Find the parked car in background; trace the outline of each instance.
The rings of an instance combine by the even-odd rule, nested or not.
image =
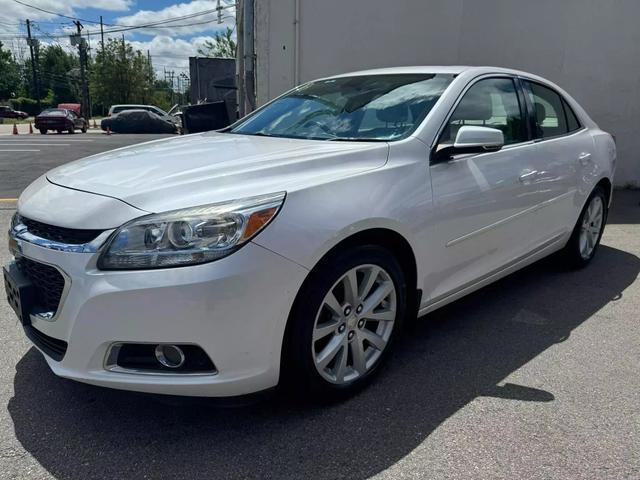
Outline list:
[[[180,118],[172,113],[177,109],[177,105],[173,107],[169,113],[158,107],[151,105],[125,104],[121,104],[119,105],[112,105],[109,110],[108,117],[124,111],[137,110],[144,110],[153,113],[166,120],[170,121],[175,124],[180,125],[181,123]]]
[[[27,333],[57,375],[106,387],[177,395],[230,396],[270,389],[282,381],[310,396],[340,396],[365,386],[386,360],[406,319],[428,313],[552,253],[572,267],[585,267],[596,254],[607,218],[616,161],[616,144],[566,91],[539,76],[507,69],[484,67],[403,67],[359,72],[308,82],[281,96],[222,131],[195,134],[126,147],[60,166],[38,179],[21,194],[11,226],[9,246],[16,260],[4,269],[10,301]]]
[[[118,133],[176,133],[178,130],[178,125],[172,120],[165,116],[160,116],[148,110],[125,110],[105,118],[101,122],[101,129],[106,131],[108,128],[111,132]]]
[[[45,110],[35,117],[34,127],[43,135],[51,130],[61,134],[64,130],[72,135],[76,130],[80,130],[85,134],[88,128],[88,123],[84,118],[79,116],[72,110],[60,108],[51,108]]]
[[[26,112],[15,110],[8,106],[0,106],[0,118],[23,119],[27,118],[29,116]]]
[[[158,107],[152,105],[134,104],[119,104],[117,105],[112,105],[109,110],[107,116],[111,116],[120,112],[128,110],[143,110],[150,111],[160,116],[166,116],[169,114]]]

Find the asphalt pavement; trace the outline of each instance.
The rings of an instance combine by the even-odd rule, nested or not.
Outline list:
[[[302,405],[280,396],[242,407],[224,408],[206,400],[178,400],[93,387],[53,376],[39,352],[30,346],[4,298],[0,299],[0,325],[3,359],[0,369],[0,478],[67,479],[155,478],[388,479],[640,479],[640,282],[640,192],[634,191],[617,192],[602,245],[590,267],[568,272],[550,257],[423,318],[400,343],[389,364],[371,386],[352,399],[330,406]],[[36,171],[1,179],[3,195],[15,194]],[[6,232],[15,203],[0,203],[0,232]],[[0,241],[0,263],[10,260],[5,242]],[[49,163],[34,160],[30,168],[43,170]]]

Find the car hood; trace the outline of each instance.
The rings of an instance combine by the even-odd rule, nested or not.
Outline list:
[[[51,171],[46,175],[49,181],[60,186],[117,198],[137,208],[150,212],[159,212],[281,191],[288,191],[377,168],[385,164],[388,156],[388,143],[316,141],[207,132],[169,139],[157,140],[111,151],[66,164]]]

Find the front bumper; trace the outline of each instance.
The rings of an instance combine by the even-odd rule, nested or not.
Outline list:
[[[59,376],[106,387],[162,394],[223,397],[248,394],[276,386],[279,376],[280,356],[286,321],[295,296],[307,273],[304,268],[258,245],[250,243],[230,256],[208,264],[181,268],[136,271],[101,271],[96,268],[97,253],[65,253],[20,240],[21,254],[27,258],[54,266],[62,272],[68,282],[64,296],[53,320],[31,315],[31,325],[47,336],[68,342],[67,352],[59,362],[44,354],[49,366]],[[217,368],[216,374],[195,376],[180,374],[140,374],[109,371],[105,367],[105,357],[110,346],[117,342],[196,344],[203,348]]]

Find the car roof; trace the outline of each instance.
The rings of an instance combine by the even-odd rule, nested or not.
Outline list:
[[[336,78],[354,76],[396,74],[446,74],[459,75],[465,73],[469,73],[479,75],[497,73],[525,76],[531,78],[547,82],[549,81],[532,74],[518,70],[500,67],[486,66],[402,66],[400,67],[393,67],[372,69],[352,72],[331,76],[325,78]]]
[[[122,107],[150,107],[159,108],[154,105],[138,104],[119,104],[115,105],[112,105],[111,108]]]

